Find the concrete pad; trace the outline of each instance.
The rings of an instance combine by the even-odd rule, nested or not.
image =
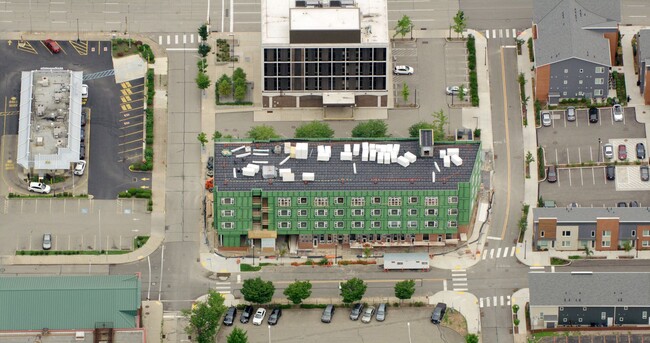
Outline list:
[[[117,84],[124,82],[136,79],[141,78],[146,75],[147,67],[147,63],[138,55],[131,55],[126,57],[116,58],[113,59],[113,63],[115,71],[115,79]]]
[[[166,57],[160,57],[156,58],[154,65],[153,63],[154,73],[157,75],[167,75],[168,71],[168,58]]]
[[[181,164],[172,164],[167,166],[167,175],[171,177],[179,177],[183,176],[183,165]]]

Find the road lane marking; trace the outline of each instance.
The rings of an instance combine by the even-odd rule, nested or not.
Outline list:
[[[513,257],[515,253],[515,249],[513,246],[513,249],[511,251],[510,257]]]
[[[492,259],[494,255],[494,249],[491,249],[490,252],[490,258]]]
[[[499,247],[497,250],[496,257],[499,258],[501,252],[501,248]]]
[[[504,250],[503,257],[506,257],[508,254],[509,247],[506,247]],[[514,250],[514,247],[513,248]]]
[[[502,46],[500,50],[501,56],[502,80],[504,108],[505,128],[506,155],[507,165],[506,204],[506,208],[504,218],[505,218],[502,230],[501,239],[505,238],[507,227],[510,209],[510,205],[511,199],[510,200],[511,184],[511,156],[509,136],[508,117],[508,111],[507,92],[506,87],[505,64],[503,49],[505,49]]]

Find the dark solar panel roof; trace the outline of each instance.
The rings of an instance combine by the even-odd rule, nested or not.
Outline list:
[[[434,158],[420,158],[418,140],[410,141],[373,141],[368,143],[381,144],[400,144],[399,157],[409,151],[418,157],[417,161],[406,167],[393,163],[386,165],[375,162],[361,162],[361,155],[353,157],[353,161],[340,161],[340,154],[344,149],[344,144],[361,144],[361,141],[335,141],[309,142],[309,156],[307,160],[289,159],[283,166],[278,164],[289,155],[282,153],[274,154],[273,149],[277,144],[283,148],[285,142],[253,143],[215,143],[214,184],[221,191],[241,191],[259,188],[266,191],[301,190],[311,191],[316,190],[372,190],[376,189],[389,190],[425,189],[440,190],[457,189],[458,182],[469,182],[480,144],[444,145],[435,145],[434,150]],[[272,165],[278,168],[290,168],[295,175],[295,182],[283,182],[281,176],[274,179],[263,179],[261,167],[265,165]],[[447,148],[458,148],[464,163],[460,166],[444,167],[438,151]],[[257,149],[270,149],[270,156],[250,156],[236,159],[235,155],[242,154],[244,150],[237,151],[230,156],[224,156],[220,153],[225,149],[234,149],[245,145]],[[237,171],[237,178],[233,178],[233,168],[241,169],[254,161],[268,161],[268,164],[260,164],[260,171],[253,177],[244,176],[241,171]],[[333,151],[329,162],[317,161],[317,145],[329,145]],[[315,173],[315,181],[302,182],[302,172]],[[436,182],[432,183],[432,174],[436,171]],[[356,163],[357,175],[353,171],[353,163]],[[440,172],[435,169],[434,162],[438,164]]]

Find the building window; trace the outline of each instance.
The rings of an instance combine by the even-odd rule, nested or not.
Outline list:
[[[452,208],[448,209],[448,215],[458,215],[458,209],[456,208]]]
[[[578,82],[581,86],[583,84],[583,80],[579,80]]]
[[[426,215],[429,216],[437,216],[438,214],[438,209],[426,209]]]
[[[564,80],[563,83],[565,85],[569,84],[568,83],[568,80]]]
[[[457,226],[457,222],[455,221],[448,221],[447,226],[450,228],[456,228]]]
[[[339,197],[335,198],[335,204],[344,204],[345,202],[343,197]]]
[[[605,68],[603,67],[596,67],[595,69],[595,73],[603,73],[605,72]]]
[[[584,69],[579,69],[579,73],[583,73],[584,71]]]
[[[591,237],[595,237],[595,230],[592,230],[591,233]]]
[[[400,197],[389,197],[388,200],[388,205],[391,206],[401,206],[402,204],[402,198]]]
[[[418,202],[418,197],[414,196],[410,196],[412,197],[409,197],[409,204],[417,204]]]
[[[389,216],[397,216],[401,215],[401,209],[389,209]]]
[[[376,229],[380,229],[381,227],[381,222],[379,221],[375,221],[371,222],[371,228]]]
[[[334,224],[334,227],[338,229],[344,228],[344,222],[340,221],[336,221]]]
[[[277,201],[278,206],[283,207],[290,207],[291,205],[291,198],[281,197],[282,198],[278,198]]]
[[[563,318],[563,323],[567,323],[568,319],[567,318]]]
[[[278,210],[278,216],[282,217],[286,217],[291,216],[291,210],[285,209],[281,209],[283,210]]]
[[[567,74],[568,73],[568,69],[564,69],[564,73]]]
[[[603,232],[602,236],[605,237],[611,237],[611,231],[603,231]]]
[[[278,228],[283,229],[290,229],[291,227],[291,222],[278,222]]]
[[[306,210],[308,209],[299,209],[298,212],[298,216],[307,216],[308,211]]]
[[[624,317],[619,317],[619,322],[624,322]]]
[[[307,204],[308,202],[308,198],[304,197],[300,197],[299,199],[298,197],[298,204]]]
[[[436,221],[426,221],[425,223],[425,227],[428,228],[437,228],[438,226],[438,222]]]
[[[234,198],[222,198],[221,200],[221,204],[224,205],[234,205],[235,201],[234,202]]]
[[[328,198],[326,197],[317,197],[315,198],[314,199],[314,205],[316,206],[325,207],[323,206],[328,206]]]
[[[563,96],[567,96],[568,93],[565,91],[562,93]]]
[[[401,221],[389,221],[388,223],[388,227],[391,228],[401,228]]]
[[[650,247],[650,241],[642,241],[642,247]]]
[[[545,232],[544,231],[540,231],[540,237],[544,237],[545,236]]]
[[[381,216],[381,209],[372,209],[371,215],[374,216]]]
[[[221,223],[221,228],[224,229],[233,229],[234,227],[234,223],[232,222],[225,222]]]
[[[569,231],[562,231],[562,237],[569,237],[571,236],[571,232]]]
[[[319,221],[315,222],[315,228],[322,229],[326,229],[328,226],[328,222],[324,221]]]
[[[327,216],[328,214],[328,210],[326,209],[317,209],[315,210],[314,211],[316,216]]]
[[[307,222],[298,222],[297,228],[298,227],[300,229],[306,229],[307,227]]]
[[[457,204],[458,202],[458,197],[456,196],[450,196],[452,197],[448,197],[448,203],[451,204]]]
[[[417,216],[418,214],[418,210],[416,209],[409,209],[408,211],[408,215],[411,216]]]
[[[634,237],[636,236],[636,230],[631,230],[631,236]]]
[[[578,318],[578,322],[581,323],[583,322],[583,318]]]
[[[345,214],[345,210],[343,209],[335,209],[334,212],[334,216],[344,216]]]
[[[418,222],[416,221],[408,221],[407,223],[407,227],[411,229],[417,229],[418,225]]]
[[[361,197],[353,197],[351,200],[351,206],[364,206],[365,204],[365,198]]]
[[[650,230],[643,230],[643,236],[646,237],[650,236]]]
[[[610,247],[611,245],[611,241],[602,241],[602,247]]]
[[[602,96],[603,94],[603,90],[601,89],[595,89],[594,91],[594,95],[597,96]]]
[[[601,312],[601,320],[606,320],[606,312]]]
[[[355,216],[363,216],[364,214],[364,210],[362,209],[353,209],[352,211],[352,215]]]
[[[569,241],[561,241],[561,246],[564,247],[569,247],[571,246],[571,242]]]
[[[595,83],[596,85],[600,85],[604,84],[604,78],[595,78]]]
[[[372,200],[372,204],[381,204],[381,197],[373,197]]]
[[[224,217],[230,217],[234,216],[234,210],[221,210],[221,216]]]
[[[579,91],[578,94],[579,97],[584,97],[584,92],[583,91]]]
[[[438,197],[425,197],[425,206],[438,206]]]
[[[364,222],[362,221],[353,221],[352,223],[352,227],[355,228],[364,228]]]
[[[648,318],[648,314],[647,311],[642,311],[642,319],[644,319],[644,320]]]

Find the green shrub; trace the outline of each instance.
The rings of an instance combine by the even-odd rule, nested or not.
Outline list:
[[[532,38],[529,38],[527,42],[528,49],[529,53],[529,59],[531,63],[535,61],[534,55],[533,40]]]
[[[242,263],[241,262],[240,267],[241,272],[253,272],[261,270],[262,267],[260,266],[253,266],[249,264]]]
[[[468,52],[469,85],[470,98],[472,106],[479,106],[478,83],[477,75],[476,70],[476,58],[475,37],[469,34],[466,45]]]
[[[322,309],[327,307],[327,304],[300,304],[300,308],[305,309]]]

